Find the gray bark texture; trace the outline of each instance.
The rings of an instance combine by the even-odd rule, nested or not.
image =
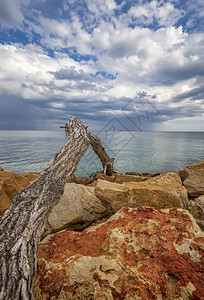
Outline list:
[[[9,208],[0,219],[0,300],[28,300],[33,299],[32,291],[37,267],[36,258],[36,254],[40,240],[48,217],[52,209],[58,202],[63,193],[65,185],[69,176],[73,174],[78,163],[90,144],[99,157],[102,163],[105,172],[110,174],[113,170],[113,159],[110,159],[97,137],[90,133],[80,120],[72,117],[66,125],[69,135],[69,139],[59,152],[55,155],[46,168],[33,183],[21,191],[11,200],[11,204]]]

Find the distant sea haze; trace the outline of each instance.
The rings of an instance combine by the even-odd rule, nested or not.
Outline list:
[[[143,132],[121,131],[107,131],[102,132],[98,135],[110,156],[115,158],[115,170],[123,174],[128,171],[146,172],[153,173],[161,172],[176,171],[188,165],[200,160],[204,160],[204,132]],[[6,170],[18,173],[28,172],[41,171],[45,168],[51,159],[60,149],[66,143],[66,138],[64,132],[58,131],[0,131],[0,166]],[[86,177],[102,169],[101,163],[90,146],[78,165],[76,175],[80,177]]]

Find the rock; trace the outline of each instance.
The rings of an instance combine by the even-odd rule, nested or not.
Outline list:
[[[73,174],[68,178],[67,183],[72,183],[72,182],[76,183],[76,178],[75,174]]]
[[[9,206],[10,204],[10,199],[7,194],[5,188],[4,184],[4,180],[0,178],[0,216],[4,213]]]
[[[132,203],[136,203],[136,206],[151,206],[157,209],[165,208],[174,207],[188,208],[188,200],[187,193],[186,189],[182,186],[170,184],[156,184],[144,182],[142,184],[134,183],[125,183],[123,184],[131,190],[132,198]]]
[[[4,170],[0,165],[0,171],[4,171]]]
[[[6,192],[10,199],[12,199],[16,193],[17,193],[22,189],[29,185],[30,183],[30,181],[28,179],[21,175],[7,171],[5,171],[0,173],[0,178],[4,180],[4,184]]]
[[[64,228],[75,229],[80,230],[90,224],[95,220],[102,218],[103,216],[107,214],[105,207],[101,203],[99,199],[97,199],[94,193],[94,187],[90,187],[74,183],[70,183],[65,185],[64,193],[57,205],[53,209],[48,219],[48,223],[44,235],[45,236],[51,232],[55,232],[63,229]]]
[[[196,199],[195,200],[192,205],[191,211],[190,211],[191,213],[202,230],[204,230],[204,195],[201,196]]]
[[[40,174],[40,172],[25,172],[20,175],[23,176],[27,178],[30,182],[34,181]]]
[[[117,183],[132,182],[139,182],[147,180],[149,178],[148,176],[134,175],[123,175],[119,174],[119,175],[110,176],[100,173],[97,174],[97,179],[104,180]]]
[[[10,204],[10,200],[21,190],[30,184],[30,181],[26,178],[23,176],[7,171],[2,171],[4,172],[0,172],[0,174],[1,188],[3,192],[0,195],[0,210],[1,210],[0,214],[1,214],[8,208]]]
[[[140,176],[142,174],[138,172],[126,172],[125,175],[133,175]]]
[[[179,171],[179,175],[180,175],[184,185],[186,188],[190,196],[197,197],[204,194],[204,160],[197,162]]]
[[[76,177],[75,180],[76,183],[79,184],[88,185],[92,184],[95,180],[91,178],[83,177]]]
[[[98,179],[97,184],[95,188],[95,194],[97,198],[101,200],[101,202],[106,208],[109,212],[113,214],[114,213],[118,211],[121,207],[128,206],[132,207],[133,205],[137,206],[136,204],[132,203],[132,199],[130,191],[127,187],[121,184],[111,182],[103,180]]]
[[[175,172],[167,172],[169,173],[164,173],[156,175],[149,179],[148,180],[147,182],[150,183],[161,184],[161,183],[177,185],[182,185],[182,181],[179,175]]]
[[[145,300],[152,299],[200,299],[204,293],[203,262],[203,252],[204,238],[199,228],[192,217],[187,211],[175,208],[157,211],[153,208],[144,207],[136,209],[123,208],[106,222],[97,226],[92,226],[81,232],[76,232],[65,230],[48,237],[40,244],[38,252],[38,271],[35,279],[34,294],[34,300],[91,299],[121,299],[130,300],[137,299]]]
[[[188,208],[188,197],[186,189],[181,185],[181,179],[177,174],[173,172],[169,172],[149,179],[143,182],[125,182],[122,184],[114,183],[103,180],[98,180],[95,190],[95,195],[101,200],[103,205],[106,206],[107,210],[113,213],[125,206],[132,207],[146,206],[150,206],[154,207],[158,209],[164,208],[175,207]]]

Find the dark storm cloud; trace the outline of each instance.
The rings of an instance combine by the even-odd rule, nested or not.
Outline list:
[[[149,73],[148,77],[150,80],[150,85],[153,86],[163,85],[170,86],[175,84],[180,81],[182,81],[193,78],[203,77],[204,75],[204,69],[201,61],[197,62],[198,63],[190,62],[192,63],[187,63],[181,66],[178,64],[173,64],[166,61],[167,62],[163,63],[161,67],[156,67],[154,71],[150,73]],[[203,63],[204,65],[204,60]]]
[[[196,88],[189,91],[185,93],[180,94],[176,96],[171,100],[174,102],[179,102],[189,98],[191,98],[191,100],[204,100],[204,86],[200,86],[199,88]]]
[[[37,129],[37,124],[39,116],[38,112],[34,109],[33,105],[18,97],[5,95],[0,95],[0,130],[9,129],[15,130],[30,129]]]

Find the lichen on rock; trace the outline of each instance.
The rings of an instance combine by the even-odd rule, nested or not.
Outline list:
[[[66,230],[47,237],[40,245],[38,252],[38,271],[35,282],[34,295],[34,300],[79,299],[138,299],[199,299],[204,293],[203,264],[203,249],[204,237],[202,232],[193,220],[192,216],[186,211],[182,209],[173,208],[158,210],[148,207],[123,208],[107,221],[99,225],[90,227],[81,232],[75,232]]]

